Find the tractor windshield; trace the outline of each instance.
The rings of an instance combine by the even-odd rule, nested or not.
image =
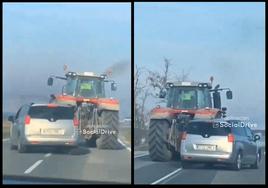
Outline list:
[[[99,97],[97,98],[105,97],[104,87],[104,83],[102,79],[94,77],[77,77],[73,78],[69,77],[67,80],[67,83],[65,87],[65,94],[75,96],[81,97],[92,98]]]
[[[180,109],[196,109],[208,107],[211,107],[211,98],[209,90],[206,88],[186,87],[171,87],[168,92],[167,107],[175,108]]]

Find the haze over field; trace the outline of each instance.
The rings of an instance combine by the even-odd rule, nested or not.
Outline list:
[[[112,93],[108,91],[108,97],[112,96],[120,99],[121,106],[120,117],[130,116],[131,95],[130,42],[130,4],[122,4],[118,3],[114,4],[82,3],[77,4],[71,3],[60,4],[56,3],[51,4],[45,3],[34,4],[30,3],[23,4],[19,3],[14,3],[10,4],[6,3],[3,7],[3,47],[4,52],[3,61],[3,111],[11,112],[15,112],[21,104],[32,101],[37,102],[48,102],[48,95],[61,92],[63,81],[56,79],[52,88],[46,85],[49,74],[64,75],[63,67],[66,63],[70,71],[103,73],[109,68],[113,70],[112,77],[118,84],[118,90]]]
[[[245,116],[249,117],[258,124],[260,128],[264,128],[265,116],[265,18],[265,8],[264,3],[149,3],[135,3],[135,63],[140,67],[145,67],[148,69],[161,72],[164,67],[163,57],[171,59],[171,65],[170,69],[172,74],[176,73],[180,74],[183,70],[190,73],[189,80],[196,81],[209,81],[210,76],[214,76],[214,86],[219,83],[223,88],[228,87],[232,89],[233,93],[233,100],[226,100],[225,93],[222,93],[222,106],[226,106],[228,114],[234,116]],[[147,110],[156,105],[154,99],[147,102]]]

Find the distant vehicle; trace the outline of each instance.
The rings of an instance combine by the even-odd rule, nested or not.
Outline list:
[[[232,169],[236,170],[240,170],[242,165],[249,165],[253,168],[257,169],[259,167],[259,163],[261,159],[261,152],[256,142],[260,139],[260,135],[253,135],[252,131],[247,127],[239,127],[225,126],[234,123],[242,123],[238,120],[230,120],[226,121],[221,119],[217,120],[216,119],[212,120],[192,120],[183,133],[181,145],[181,157],[183,169],[189,167],[189,164],[195,162],[200,162],[208,164],[221,163],[225,164],[230,165]]]
[[[75,111],[74,107],[65,105],[47,104],[28,104],[22,106],[18,111],[15,116],[9,116],[8,120],[12,122],[10,133],[11,149],[16,149],[17,147],[19,153],[27,152],[30,146],[60,146],[61,149],[63,145],[64,146],[73,147],[77,146],[78,140],[78,126],[79,122],[75,115]]]

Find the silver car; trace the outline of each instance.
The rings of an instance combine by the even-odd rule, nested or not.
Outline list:
[[[181,153],[182,167],[184,168],[188,168],[190,163],[196,162],[200,162],[205,163],[210,165],[216,163],[220,163],[229,164],[232,168],[236,170],[240,170],[242,165],[249,165],[253,168],[258,168],[261,156],[261,152],[256,143],[256,141],[260,139],[260,135],[253,135],[252,131],[247,127],[230,126],[232,125],[230,124],[235,122],[239,124],[240,122],[236,120],[235,121],[215,120],[194,120],[186,127],[182,137],[181,148],[180,155]]]
[[[74,107],[61,105],[51,104],[28,104],[21,107],[18,111],[15,116],[11,116],[7,119],[12,122],[10,133],[11,149],[17,148],[19,152],[26,152],[30,146],[77,146],[78,140],[78,126],[79,122],[75,116],[75,112]]]

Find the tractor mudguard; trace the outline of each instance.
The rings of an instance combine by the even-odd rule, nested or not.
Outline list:
[[[219,109],[211,108],[202,108],[204,109],[200,109],[196,110],[195,114],[194,119],[211,119],[220,118],[221,116],[221,111]]]
[[[86,102],[87,103],[95,104],[98,108],[100,110],[106,110],[119,111],[120,107],[119,106],[119,102],[117,99],[99,98],[91,98],[77,97],[65,95],[57,95],[55,101],[56,103],[65,104],[75,105],[78,103]]]
[[[175,117],[176,113],[177,112],[173,110],[175,109],[169,108],[155,108],[153,109],[152,110],[150,115],[150,119],[165,119],[169,121],[171,119]]]
[[[89,102],[96,105],[98,108],[98,109],[102,111],[103,110],[119,111],[120,108],[119,101],[116,99],[99,98],[92,98],[94,99],[89,99]]]
[[[185,110],[187,109],[177,109],[167,108],[163,108],[155,107],[151,112],[151,119],[170,119],[174,118],[179,114],[192,114],[193,118],[196,119],[209,119],[220,118],[221,116],[221,110],[213,108],[205,108],[193,110],[194,109]]]

